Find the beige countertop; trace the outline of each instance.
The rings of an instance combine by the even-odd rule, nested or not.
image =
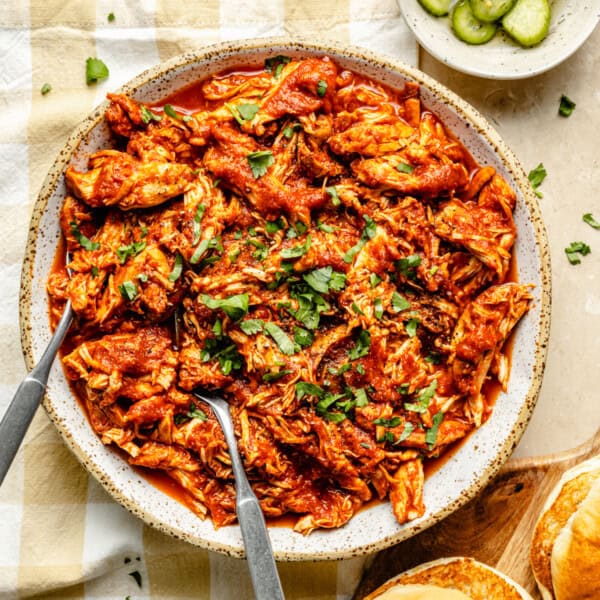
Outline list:
[[[421,50],[420,68],[469,101],[492,123],[521,161],[527,172],[542,162],[549,174],[539,189],[544,195],[539,201],[550,244],[552,265],[552,310],[550,342],[543,384],[535,412],[514,456],[531,456],[565,450],[590,438],[600,426],[600,234],[582,221],[582,215],[591,211],[600,222],[600,28],[597,27],[585,44],[568,60],[545,74],[519,81],[495,81],[464,75],[442,64]],[[591,253],[575,266],[568,263],[564,250],[573,241],[583,241],[590,245]],[[578,104],[570,118],[558,116],[559,100],[564,93]]]

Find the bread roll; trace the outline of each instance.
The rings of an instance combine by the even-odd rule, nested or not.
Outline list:
[[[422,598],[441,600],[466,597],[472,600],[532,600],[531,596],[520,586],[507,576],[492,568],[470,558],[460,557],[451,557],[422,564],[391,579],[375,591],[367,596],[363,600],[388,600]],[[423,590],[429,591],[430,595],[403,596],[385,595],[396,591],[403,592],[404,587],[413,587],[412,591],[416,593]],[[442,594],[453,592],[460,592],[459,596],[446,596]]]
[[[600,600],[600,455],[579,464],[565,473],[546,501],[535,527],[530,550],[531,567],[544,600]]]
[[[433,599],[438,600],[471,600],[470,597],[457,590],[441,588],[437,586],[414,584],[403,585],[399,584],[391,587],[382,594],[377,596],[377,600],[429,600]]]

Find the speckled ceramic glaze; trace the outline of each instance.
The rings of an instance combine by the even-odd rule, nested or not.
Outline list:
[[[494,79],[520,79],[539,74],[559,64],[573,54],[584,42],[596,26],[600,17],[600,0],[550,0],[552,13],[550,29],[546,38],[534,48],[523,48],[500,29],[492,40],[486,44],[474,46],[464,43],[455,36],[452,30],[449,17],[435,17],[424,10],[417,0],[398,0],[399,6],[408,25],[424,48],[439,60],[453,68],[472,75]]]
[[[398,524],[387,502],[360,511],[344,528],[316,532],[305,537],[285,527],[272,528],[270,533],[277,560],[339,559],[373,552],[401,541],[439,521],[476,495],[507,459],[520,438],[535,406],[543,372],[549,329],[550,299],[550,266],[546,235],[536,200],[521,165],[486,121],[470,105],[418,70],[381,58],[361,49],[276,39],[223,43],[175,58],[141,74],[120,90],[141,101],[154,102],[185,85],[233,66],[261,64],[267,56],[282,54],[296,57],[329,55],[341,65],[398,88],[408,80],[420,83],[423,101],[457,135],[480,163],[493,165],[517,191],[518,198],[515,216],[519,236],[516,245],[519,279],[534,284],[532,309],[518,325],[514,346],[512,371],[508,393],[499,395],[491,420],[467,439],[458,452],[425,483],[425,516],[402,526]],[[76,456],[116,500],[150,525],[193,544],[230,555],[243,556],[243,546],[239,527],[229,526],[215,530],[210,520],[202,521],[185,507],[147,482],[113,451],[104,446],[93,432],[71,392],[59,365],[54,366],[43,406]],[[84,169],[89,153],[108,145],[108,129],[103,121],[105,102],[83,121],[64,146],[49,173],[34,208],[23,271],[21,295],[21,319],[22,343],[29,367],[38,360],[50,337],[45,286],[59,237],[58,213],[65,191],[63,172],[70,162]]]

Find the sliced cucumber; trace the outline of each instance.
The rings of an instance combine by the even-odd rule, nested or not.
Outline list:
[[[498,20],[512,8],[516,0],[470,0],[472,10],[475,17],[481,21],[488,22],[493,22]]]
[[[421,5],[430,13],[435,16],[443,16],[447,15],[450,9],[451,0],[418,0]]]
[[[495,35],[497,28],[496,23],[486,23],[477,19],[474,15],[468,0],[459,0],[454,7],[452,14],[452,27],[457,37],[466,43],[476,45],[486,43]]]
[[[533,46],[541,42],[547,36],[550,24],[551,12],[549,4],[547,0],[517,0],[516,5],[502,18],[502,25],[505,31],[520,44],[527,47]]]

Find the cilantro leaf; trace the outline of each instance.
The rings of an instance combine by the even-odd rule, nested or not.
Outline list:
[[[117,256],[121,265],[123,265],[126,261],[129,256],[136,256],[145,249],[147,244],[144,240],[139,242],[134,242],[128,245],[121,245],[116,251]]]
[[[127,300],[132,301],[137,297],[138,293],[137,287],[132,281],[127,280],[123,282],[123,284],[118,286],[118,289],[122,297]]]
[[[346,252],[343,258],[344,262],[351,264],[355,256],[363,247],[368,240],[373,238],[376,234],[376,223],[367,215],[362,215],[366,223],[359,240],[355,245]]]
[[[401,417],[395,416],[389,419],[385,418],[379,418],[374,420],[372,424],[379,425],[390,428],[398,426],[401,422]]]
[[[422,260],[420,256],[416,254],[400,259],[396,264],[398,269],[401,274],[410,279],[414,278],[416,274],[416,268],[420,265]]]
[[[537,167],[530,171],[528,175],[528,178],[537,196],[541,199],[542,195],[537,189],[541,184],[547,176],[547,172],[543,164],[544,163],[539,163]]]
[[[109,75],[109,71],[106,65],[101,59],[89,57],[86,61],[86,80],[87,86],[99,80],[107,78]]]
[[[423,414],[423,413],[427,412],[430,402],[434,395],[438,385],[437,379],[434,379],[427,387],[421,390],[417,396],[415,403],[404,403],[404,408],[409,411]]]
[[[311,331],[301,328],[297,326],[294,326],[294,341],[302,347],[308,347],[313,343],[314,339],[314,335]]]
[[[369,277],[369,280],[371,288],[374,288],[381,283],[382,279],[380,276],[375,273],[371,273]]]
[[[246,156],[247,159],[255,179],[259,178],[265,174],[270,166],[274,164],[274,158],[272,152],[268,150],[258,151],[250,153]]]
[[[369,351],[371,343],[371,339],[370,334],[368,330],[360,329],[355,343],[354,347],[349,350],[348,353],[350,360],[355,360],[362,357],[367,355]]]
[[[107,21],[110,22],[114,22],[115,20],[115,16],[113,12],[110,12],[107,16]]]
[[[232,320],[237,321],[247,314],[248,308],[249,297],[247,293],[230,296],[224,299],[214,299],[205,294],[201,294],[201,300],[206,306],[212,310],[220,309],[228,315]]]
[[[317,86],[317,93],[319,97],[324,97],[327,91],[328,86],[327,82],[323,80],[319,80]]]
[[[437,440],[437,436],[440,424],[443,420],[444,416],[443,412],[440,411],[433,416],[433,420],[432,427],[428,429],[425,438],[429,450],[432,450],[435,445]]]
[[[299,401],[305,396],[314,396],[318,398],[323,397],[325,393],[323,389],[318,385],[310,382],[303,381],[299,381],[295,384],[296,396]]]
[[[384,310],[381,298],[376,298],[374,301],[374,315],[376,319],[380,320],[384,314]]]
[[[145,106],[141,105],[140,107],[143,124],[148,124],[151,120],[162,121],[162,116],[154,113]]]
[[[176,256],[174,265],[172,270],[168,277],[169,281],[173,282],[177,281],[180,277],[182,273],[183,264],[183,260],[182,255],[178,252]]]
[[[177,119],[181,119],[181,118],[177,113],[171,104],[168,103],[163,106],[163,110],[166,115],[172,118]]]
[[[414,318],[410,318],[405,324],[405,330],[408,336],[412,338],[416,336],[417,328],[420,323],[419,319]]]
[[[291,58],[286,56],[281,55],[277,55],[277,56],[269,58],[265,60],[265,71],[269,72],[273,72],[275,78],[278,78],[284,65],[291,62]]]
[[[265,332],[269,334],[274,340],[283,354],[290,355],[294,354],[295,350],[294,344],[283,330],[273,322],[266,322],[264,326]]]
[[[576,107],[576,103],[572,101],[569,97],[563,94],[561,97],[558,111],[561,116],[565,117],[569,117],[572,113]]]
[[[395,166],[396,170],[402,173],[407,174],[412,174],[414,170],[414,167],[413,167],[407,163],[403,162],[402,162]]]
[[[276,381],[287,375],[292,373],[293,371],[289,369],[284,369],[279,371],[273,371],[263,374],[262,379],[264,382],[268,383]]]
[[[282,250],[280,256],[285,259],[297,258],[303,256],[310,249],[312,239],[310,233],[303,244]]]
[[[48,83],[44,83],[42,86],[40,91],[42,95],[46,95],[47,94],[52,90],[52,86]]]
[[[332,205],[336,207],[340,205],[341,201],[338,194],[337,189],[335,186],[330,186],[325,188],[326,193],[331,197]]]
[[[237,106],[238,111],[240,115],[244,121],[251,121],[255,117],[259,110],[259,105],[252,103],[244,103]]]
[[[93,242],[82,233],[79,229],[78,223],[75,221],[70,222],[70,228],[71,232],[82,248],[88,251],[92,251],[96,250],[100,248],[100,244],[97,242]]]
[[[258,333],[262,331],[264,327],[265,323],[262,319],[247,319],[239,323],[240,329],[248,335],[253,335]]]
[[[337,291],[341,291],[345,285],[346,278],[345,274],[333,270],[332,266],[328,266],[318,269],[316,269],[308,273],[303,274],[303,278],[310,287],[316,291],[325,294],[329,293],[330,289]]]
[[[396,313],[402,312],[407,309],[411,306],[410,302],[396,291],[394,291],[392,295],[391,302],[392,310]]]

